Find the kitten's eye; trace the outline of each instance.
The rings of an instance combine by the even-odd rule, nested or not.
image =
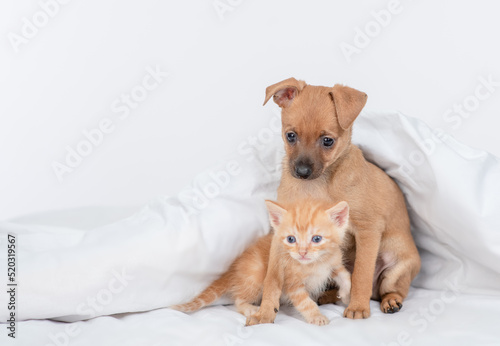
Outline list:
[[[312,237],[312,242],[317,243],[321,242],[322,238],[322,236],[316,235]]]
[[[333,138],[327,137],[323,137],[323,141],[322,142],[325,147],[330,147],[334,144],[335,140]]]
[[[288,236],[287,238],[287,242],[290,243],[294,243],[296,242],[296,238],[293,236]]]
[[[287,132],[286,135],[287,141],[292,144],[296,142],[297,138],[297,136],[295,132],[291,131],[292,132]]]

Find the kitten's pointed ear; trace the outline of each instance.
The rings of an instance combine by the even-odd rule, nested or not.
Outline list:
[[[349,87],[337,84],[332,89],[330,93],[334,103],[337,118],[338,122],[342,129],[346,130],[349,128],[360,113],[367,101],[367,94],[365,93]]]
[[[306,85],[305,81],[297,80],[293,77],[280,82],[272,85],[266,88],[266,95],[264,103],[264,106],[272,96],[275,103],[277,103],[281,108],[290,106],[292,104],[293,100],[298,94]]]
[[[337,204],[333,207],[327,210],[326,211],[327,214],[332,221],[336,226],[340,228],[344,228],[347,226],[349,217],[349,207],[347,202],[343,201]]]
[[[270,221],[271,225],[275,228],[279,227],[282,221],[284,216],[287,212],[286,209],[285,209],[280,206],[275,202],[268,200],[265,201],[269,213]]]

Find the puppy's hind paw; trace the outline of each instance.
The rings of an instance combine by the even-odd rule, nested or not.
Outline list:
[[[384,313],[392,314],[393,313],[399,312],[402,308],[403,307],[402,303],[403,299],[399,294],[395,293],[389,293],[384,296],[382,300],[380,305],[381,309]]]

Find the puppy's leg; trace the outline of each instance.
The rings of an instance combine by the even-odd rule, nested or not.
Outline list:
[[[354,319],[368,318],[370,315],[370,298],[372,294],[372,286],[378,252],[381,239],[381,231],[378,231],[376,227],[369,230],[356,230],[355,236],[356,248],[356,253],[352,278],[351,297],[350,302],[344,313],[344,317]]]
[[[246,326],[265,323],[273,323],[280,306],[280,299],[284,282],[284,272],[280,258],[280,247],[279,240],[273,237],[270,251],[268,267],[263,286],[262,301],[259,310],[248,318],[247,317]]]
[[[394,313],[399,311],[402,307],[403,301],[406,297],[412,280],[419,272],[421,263],[419,254],[411,235],[409,218],[405,212],[401,217],[392,219],[384,235],[380,249],[380,253],[382,258],[386,257],[385,262],[393,263],[381,273],[378,279],[378,292],[372,292],[378,296],[381,302],[381,310],[385,313]],[[389,254],[389,256],[384,256],[384,254]]]
[[[394,313],[400,311],[403,305],[403,301],[407,296],[411,282],[419,267],[419,261],[417,262],[409,260],[397,262],[392,268],[387,268],[382,274],[380,280],[379,292],[381,301],[380,309],[385,313]]]

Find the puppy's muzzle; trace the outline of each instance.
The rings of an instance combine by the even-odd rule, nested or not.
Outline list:
[[[311,175],[313,171],[313,168],[311,164],[303,162],[300,162],[295,165],[295,173],[298,178],[303,179],[308,179]]]

